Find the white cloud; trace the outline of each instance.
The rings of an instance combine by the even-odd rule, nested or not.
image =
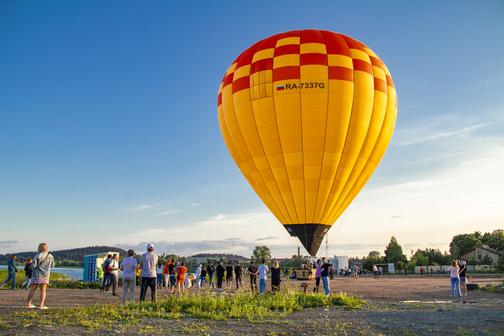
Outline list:
[[[475,130],[491,125],[491,123],[481,123],[473,125],[446,131],[440,131],[427,128],[419,128],[419,129],[400,132],[399,137],[405,138],[401,140],[401,139],[395,143],[399,146],[408,146],[441,139],[458,135],[463,135],[474,131]],[[403,134],[407,134],[407,138],[403,135]]]
[[[167,209],[169,210],[165,210],[151,214],[154,216],[163,216],[175,214],[183,212],[181,211],[183,210]]]
[[[142,204],[133,207],[127,208],[126,211],[131,212],[136,212],[148,210],[153,208],[155,206],[151,204]]]

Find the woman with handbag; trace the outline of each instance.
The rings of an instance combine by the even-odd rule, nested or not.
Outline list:
[[[48,247],[47,243],[41,243],[38,247],[38,253],[34,256],[33,260],[32,281],[30,291],[28,295],[27,304],[27,308],[36,308],[36,306],[32,304],[32,299],[38,286],[40,289],[40,304],[39,308],[44,310],[49,308],[45,305],[46,295],[46,290],[49,283],[50,275],[50,271],[54,264],[54,259],[52,255],[48,251]]]

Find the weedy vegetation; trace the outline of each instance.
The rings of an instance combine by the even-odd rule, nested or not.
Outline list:
[[[117,305],[95,305],[83,307],[63,308],[54,309],[47,311],[34,311],[19,313],[18,316],[23,325],[56,325],[79,326],[94,330],[99,329],[110,329],[118,325],[126,326],[139,323],[141,319],[150,318],[175,319],[185,317],[201,319],[223,320],[232,319],[242,319],[253,321],[282,317],[304,308],[338,306],[344,307],[348,309],[359,309],[365,302],[356,297],[340,294],[327,297],[322,294],[305,294],[286,290],[274,294],[258,295],[244,292],[231,295],[214,293],[209,293],[194,295],[184,295],[170,296],[162,299],[157,302],[145,302],[141,304]]]

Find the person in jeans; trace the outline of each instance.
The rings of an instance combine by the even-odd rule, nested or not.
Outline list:
[[[159,259],[156,267],[157,283],[157,287],[158,289],[162,289],[163,285],[163,278],[164,278],[163,274],[164,268],[163,264],[161,260],[160,261]]]
[[[101,289],[102,293],[106,288],[108,291],[108,288],[110,284],[110,268],[109,266],[112,259],[112,255],[110,254],[109,254],[104,262],[103,261],[102,267],[104,274]]]
[[[265,293],[266,289],[267,272],[268,273],[269,272],[269,268],[266,266],[264,257],[261,259],[261,263],[258,268],[259,280],[259,294],[261,294]]]
[[[129,293],[129,302],[134,303],[135,292],[136,282],[136,277],[137,261],[134,257],[134,251],[130,249],[127,253],[129,255],[121,263],[120,268],[122,272],[122,284],[123,290],[121,299],[121,303],[124,304]]]
[[[329,278],[330,269],[332,268],[332,264],[327,260],[324,258],[322,258],[322,267],[321,276],[323,284],[325,296],[329,296],[331,291],[330,289]]]
[[[461,300],[461,293],[460,284],[459,271],[460,269],[456,260],[453,260],[452,264],[453,265],[448,268],[449,274],[450,272],[451,286],[451,294],[452,302],[454,302],[455,296],[457,293],[459,304]]]
[[[9,281],[12,281],[12,289],[15,289],[16,285],[16,275],[17,271],[16,260],[17,257],[14,253],[9,260],[8,263],[8,276],[6,280],[4,281],[0,287],[2,287],[9,283]]]
[[[28,295],[27,304],[27,308],[37,308],[31,303],[37,287],[40,287],[40,304],[39,309],[45,310],[49,308],[45,305],[46,295],[46,289],[49,284],[50,274],[51,268],[54,267],[54,259],[52,255],[48,252],[48,243],[41,243],[38,247],[38,253],[34,256],[33,261],[32,281],[30,290]]]
[[[117,296],[118,277],[119,273],[119,256],[118,254],[114,254],[110,262],[109,263],[109,276],[110,282],[112,286],[112,294],[113,296]]]
[[[144,302],[145,298],[148,287],[151,291],[151,299],[154,303],[157,299],[156,294],[156,281],[157,277],[156,272],[156,267],[158,260],[158,256],[154,252],[154,244],[147,244],[147,253],[144,253],[141,258],[141,273],[142,279],[140,295],[140,302]]]
[[[204,288],[206,281],[207,271],[205,265],[202,265],[200,274],[198,284],[198,288]]]
[[[24,268],[25,276],[25,280],[23,284],[22,283],[22,287],[27,289],[29,288],[31,284],[32,272],[33,271],[32,264],[32,258],[27,258]]]

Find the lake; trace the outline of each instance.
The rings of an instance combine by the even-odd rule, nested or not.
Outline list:
[[[70,268],[60,267],[56,267],[51,269],[51,272],[63,274],[74,280],[82,280],[83,276],[83,268]],[[18,265],[18,272],[22,272],[24,267],[24,264],[20,265]],[[7,269],[7,265],[0,265],[0,269]]]

